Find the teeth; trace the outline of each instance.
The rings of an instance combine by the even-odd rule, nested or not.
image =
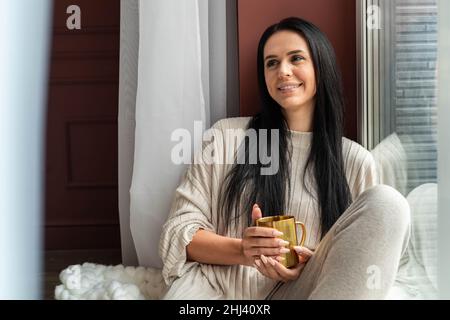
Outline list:
[[[297,88],[302,84],[297,84],[299,85],[292,85],[279,87],[279,90],[288,90]]]

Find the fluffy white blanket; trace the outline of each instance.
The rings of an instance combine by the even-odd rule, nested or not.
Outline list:
[[[122,265],[111,266],[89,263],[85,263],[81,265],[72,265],[68,267],[61,272],[59,277],[61,282],[55,289],[55,299],[60,300],[131,300],[160,299],[167,289],[159,269],[139,267],[125,267]],[[388,295],[387,299],[427,299],[435,297],[429,294],[431,286],[419,285],[412,286],[401,282],[396,282]],[[417,273],[414,273],[413,282],[417,283]]]
[[[81,265],[72,265],[61,271],[59,277],[62,284],[58,285],[55,289],[55,299],[60,300],[130,300],[159,299],[167,288],[161,275],[161,270],[152,268],[136,267],[124,267],[123,265],[109,266],[91,263],[85,263]]]

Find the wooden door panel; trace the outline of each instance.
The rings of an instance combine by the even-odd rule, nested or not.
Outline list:
[[[52,65],[51,78],[54,84],[63,79],[72,80],[76,79],[80,82],[88,81],[95,79],[109,79],[117,81],[118,74],[116,68],[117,60],[117,56],[113,57],[104,56],[98,57],[83,57],[81,52],[80,57],[64,58],[65,59],[57,58],[53,59]]]
[[[114,27],[119,28],[120,20],[120,0],[114,0],[56,0],[54,2],[53,25],[57,30],[62,29],[71,31],[66,29],[66,21],[69,16],[66,12],[67,8],[72,5],[78,5],[80,8],[82,20],[82,29],[85,27],[101,28],[110,27]]]
[[[54,2],[54,21],[48,103],[46,153],[46,200],[45,239],[46,249],[77,249],[120,248],[120,239],[118,209],[118,174],[117,136],[118,90],[120,27],[120,0],[72,1],[59,0]],[[73,3],[81,8],[81,30],[70,30],[66,28],[66,8]]]
[[[79,188],[90,187],[94,188],[117,187],[117,146],[116,142],[117,128],[116,119],[84,119],[80,120],[70,120],[66,122],[66,144],[67,142],[68,175],[67,188]]]
[[[120,32],[118,27],[97,28],[87,27],[87,26],[80,30],[74,30],[70,31],[66,29],[54,29],[53,34],[54,41],[52,45],[52,51],[60,56],[69,55],[75,55],[80,52],[82,52],[84,57],[92,56],[96,54],[100,54],[104,55],[109,53],[113,53],[117,55],[116,49],[119,44],[119,40],[116,35]],[[95,37],[101,32],[102,37]]]
[[[109,83],[98,80],[99,81],[92,81],[95,79],[83,79],[83,83],[72,83],[68,81],[63,83],[54,82],[49,95],[49,101],[61,101],[58,105],[58,107],[52,110],[52,116],[58,117],[62,119],[67,118],[78,118],[83,115],[91,117],[102,117],[104,114],[105,105],[112,105],[117,104],[118,95],[117,92],[118,86],[117,79],[112,78],[111,81],[115,81],[117,83]]]

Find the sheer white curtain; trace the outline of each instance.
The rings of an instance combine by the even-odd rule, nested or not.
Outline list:
[[[121,0],[121,21],[120,44],[120,67],[119,90],[118,134],[118,151],[119,207],[120,228],[122,256],[123,263],[127,265],[138,265],[135,249],[131,234],[130,225],[130,196],[129,192],[130,188],[133,169],[134,151],[135,114],[137,81],[139,38],[139,0]]]
[[[173,164],[171,160],[171,149],[174,143],[170,140],[172,132],[178,128],[185,128],[193,132],[194,121],[206,122],[205,105],[201,75],[201,51],[198,1],[159,0],[145,1],[140,1],[139,14],[139,39],[138,82],[137,86],[135,148],[132,183],[130,193],[130,216],[131,230],[140,265],[160,266],[157,251],[160,235],[158,231],[166,219],[170,206],[171,196],[185,167]]]
[[[227,1],[192,0],[188,1],[169,0],[136,1],[121,0],[121,50],[119,106],[119,205],[121,229],[123,264],[162,267],[157,251],[161,228],[167,217],[175,189],[186,166],[174,164],[171,160],[171,151],[176,142],[171,141],[171,134],[175,129],[182,128],[189,130],[194,139],[194,121],[202,121],[206,129],[217,120],[236,113],[236,90],[227,84],[230,77],[238,76],[233,71],[234,61],[230,61],[230,49],[227,45]]]

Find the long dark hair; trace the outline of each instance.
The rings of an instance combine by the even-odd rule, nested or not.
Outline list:
[[[279,129],[279,169],[275,175],[260,175],[262,165],[259,160],[257,164],[239,164],[235,163],[225,179],[219,202],[220,213],[219,220],[223,219],[225,233],[231,225],[232,219],[235,223],[242,214],[248,218],[244,220],[248,227],[251,223],[251,213],[253,204],[257,202],[264,214],[281,214],[287,211],[286,195],[290,195],[290,177],[291,165],[290,160],[292,149],[290,131],[280,105],[271,98],[266,86],[264,72],[264,48],[267,41],[274,33],[283,30],[295,31],[302,36],[308,44],[313,60],[316,79],[316,90],[312,142],[303,177],[303,185],[314,198],[316,194],[307,188],[305,181],[308,170],[313,175],[321,219],[321,237],[325,235],[351,202],[351,196],[345,174],[342,150],[344,103],[341,77],[337,65],[334,51],[327,37],[315,26],[311,23],[299,18],[291,17],[271,26],[263,33],[258,46],[257,62],[258,80],[262,106],[261,112],[250,120],[247,129],[255,129],[259,139],[259,129]],[[245,148],[247,156],[250,149],[256,148]],[[268,143],[270,151],[270,138]]]

